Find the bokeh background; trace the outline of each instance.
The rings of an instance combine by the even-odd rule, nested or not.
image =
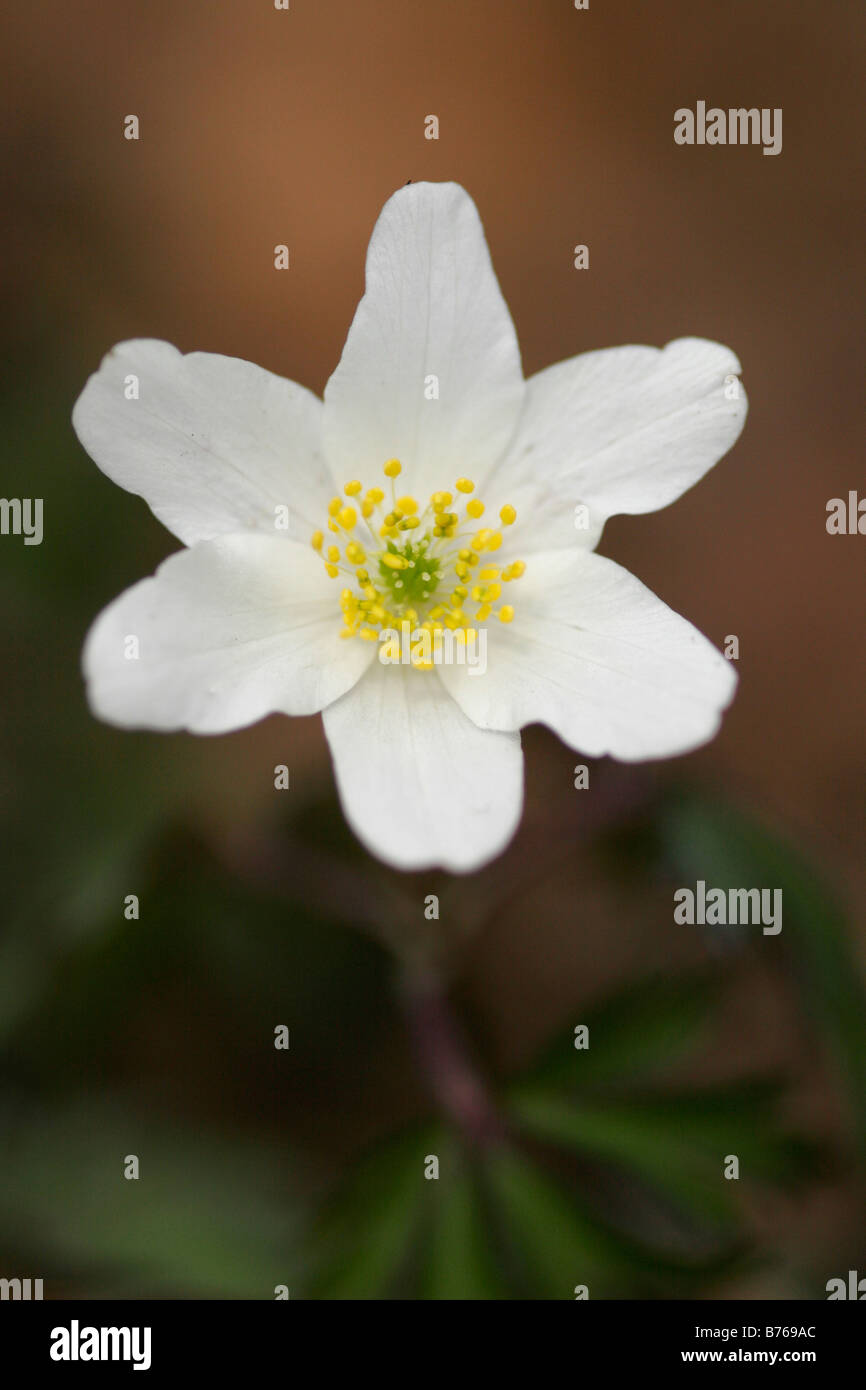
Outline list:
[[[1,537],[4,717],[0,726],[0,1123],[0,1275],[44,1277],[47,1296],[270,1298],[281,1283],[296,1297],[570,1297],[580,1282],[595,1296],[823,1298],[826,1279],[865,1267],[866,1011],[864,1004],[864,538],[826,534],[826,501],[861,485],[863,179],[859,142],[866,15],[858,4],[595,0],[581,13],[566,0],[296,1],[283,13],[264,0],[47,3],[5,10],[0,104],[11,194],[3,230],[2,495],[45,498],[43,546]],[[573,789],[574,755],[540,727],[526,732],[527,812],[505,857],[468,879],[389,873],[355,846],[341,820],[320,721],[277,719],[220,740],[118,733],[90,719],[78,670],[81,639],[97,610],[178,547],[139,500],[116,489],[84,455],[69,427],[73,399],[112,343],[141,335],[246,358],[322,392],[362,289],[365,246],[381,203],[408,179],[457,179],[476,199],[529,372],[586,349],[699,334],[731,345],[740,356],[752,408],[741,442],[696,489],[660,514],[610,521],[601,546],[717,642],[739,636],[741,689],[716,742],[686,759],[639,768],[593,763],[589,792]],[[513,1138],[477,1152],[438,1113],[411,1049],[399,969],[382,936],[430,942],[422,900],[441,894],[437,940],[455,1014]],[[712,884],[783,886],[786,924],[780,937],[675,926],[671,891],[700,877]],[[673,110],[696,103],[784,108],[784,152],[674,145]],[[291,792],[274,792],[274,764],[290,765]],[[273,246],[291,246],[291,271],[273,270]],[[426,1154],[440,1155],[440,1182],[422,1180]],[[590,246],[590,270],[573,269],[574,244]],[[141,896],[140,921],[123,919],[127,893]],[[123,140],[126,114],[140,116],[141,140]],[[741,1158],[739,1183],[721,1177],[729,1153]],[[275,1025],[291,1028],[289,1052],[273,1049]],[[589,1052],[571,1046],[578,1024],[590,1025]],[[122,1179],[128,1153],[141,1161],[139,1182]],[[439,116],[440,140],[423,139],[427,114]]]

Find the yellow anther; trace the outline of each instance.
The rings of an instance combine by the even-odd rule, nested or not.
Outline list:
[[[514,608],[510,605],[504,605],[499,609],[498,616],[501,622],[505,623],[509,623],[513,620],[514,614]]]
[[[380,576],[373,583],[367,565],[369,549],[351,536],[360,516],[369,519],[386,497],[383,488],[364,489],[361,480],[353,479],[343,485],[342,494],[328,501],[326,526],[311,535],[311,545],[324,561],[327,574],[336,579],[344,566],[352,566],[348,576],[357,587],[341,589],[342,636],[378,642],[384,631],[407,621],[431,635],[437,663],[448,630],[462,646],[477,636],[462,608],[470,593],[478,614],[471,621],[483,621],[493,614],[510,623],[514,612],[509,606],[493,611],[504,581],[520,577],[526,566],[517,560],[504,567],[483,563],[482,552],[498,550],[502,543],[501,532],[482,527],[456,554],[447,543],[457,534],[462,518],[478,521],[486,507],[478,497],[467,497],[476,489],[472,479],[459,478],[454,488],[466,501],[465,513],[451,511],[454,495],[448,491],[434,492],[426,508],[410,495],[398,497],[392,485],[390,507],[368,525],[388,543],[370,540],[371,558]],[[414,665],[423,671],[434,668],[429,651],[416,648],[410,653]],[[403,472],[400,460],[390,459],[383,465],[385,476],[392,481]],[[512,525],[517,511],[508,504],[498,511],[503,525]],[[441,590],[447,590],[449,569],[453,586],[446,602]],[[324,544],[328,530],[341,544]]]

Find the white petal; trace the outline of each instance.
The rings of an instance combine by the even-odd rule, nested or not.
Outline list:
[[[322,403],[306,389],[243,360],[198,351],[185,356],[167,342],[138,340],[119,344],[104,359],[98,372],[91,376],[73,411],[73,423],[83,447],[114,482],[145,499],[160,521],[185,544],[249,530],[304,539],[320,524],[328,498],[335,490],[321,451]],[[291,527],[286,531],[278,507],[288,507]],[[137,379],[138,399],[126,399],[126,391],[137,389],[128,379]]]
[[[353,691],[324,711],[324,727],[333,755],[338,788],[345,815],[356,834],[372,853],[400,869],[418,869],[439,865],[460,873],[475,869],[500,853],[516,829],[522,808],[522,759],[519,734],[483,732],[467,719],[441,685],[435,672],[419,672],[406,665],[383,666],[377,659]]]
[[[528,552],[571,544],[595,545],[605,518],[617,513],[646,513],[668,505],[699,480],[733,445],[743,426],[747,409],[746,394],[736,375],[741,367],[735,355],[723,346],[702,339],[679,339],[662,348],[627,346],[587,353],[551,366],[528,380],[526,405],[515,439],[494,475],[497,488],[507,492],[526,524],[514,542]],[[589,507],[590,525],[583,531],[575,529],[575,506]]]
[[[427,498],[434,489],[451,488],[457,475],[484,476],[508,444],[525,392],[515,331],[492,268],[479,215],[470,197],[456,184],[417,183],[401,189],[386,203],[374,230],[367,255],[366,292],[357,309],[340,362],[325,390],[325,445],[333,471],[340,480],[359,478],[367,485],[379,484],[384,461],[398,457],[404,466],[401,488]],[[439,399],[425,399],[425,384],[436,377]]]
[[[731,664],[693,627],[620,566],[591,552],[575,549],[532,557],[524,577],[512,585],[508,597],[517,612],[509,627],[498,624],[488,635],[487,674],[469,676],[466,667],[440,667],[442,680],[469,716],[484,729],[512,730],[534,721],[549,725],[571,747],[591,756],[611,754],[625,762],[664,757],[690,750],[711,739],[719,726],[721,713],[732,698],[737,678]]]
[[[83,658],[92,708],[99,717],[119,726],[213,734],[244,727],[273,712],[297,715],[314,713],[344,694],[358,679],[373,655],[366,643],[340,639],[339,581],[329,581],[313,551],[291,541],[255,535],[224,536],[172,555],[151,577],[127,590],[98,616],[87,637]]]

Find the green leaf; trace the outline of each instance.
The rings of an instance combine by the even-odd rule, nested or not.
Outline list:
[[[734,1223],[734,1211],[723,1172],[722,1151],[707,1153],[706,1147],[688,1129],[681,1116],[676,1124],[666,1127],[634,1106],[607,1105],[575,1100],[525,1086],[511,1093],[509,1111],[523,1130],[538,1139],[629,1169],[662,1191],[679,1206],[698,1213],[704,1218],[731,1227]]]
[[[574,1036],[559,1036],[525,1078],[549,1084],[585,1086],[618,1081],[652,1073],[666,1063],[698,1046],[709,1025],[708,1017],[718,985],[718,977],[701,972],[673,981],[656,977],[631,984],[611,998],[581,1012],[579,1022],[588,1026],[589,1046],[583,1049],[574,1047]]]
[[[626,1265],[621,1248],[602,1228],[588,1218],[560,1186],[513,1149],[503,1147],[488,1158],[485,1172],[490,1189],[503,1218],[503,1236],[510,1255],[514,1276],[528,1298],[575,1299],[575,1286],[587,1285],[593,1298],[612,1290]]]
[[[495,1235],[488,1220],[477,1173],[467,1158],[458,1156],[451,1168],[441,1164],[439,1181],[432,1183],[430,1225],[423,1277],[423,1297],[435,1300],[488,1300],[506,1296],[506,1290],[495,1254]]]
[[[34,1260],[50,1284],[73,1277],[96,1295],[110,1287],[113,1296],[273,1299],[277,1284],[292,1285],[300,1274],[298,1250],[302,1206],[284,1154],[198,1130],[193,1138],[188,1129],[133,1107],[77,1100],[46,1114],[16,1114],[0,1154],[0,1217],[5,1245]],[[139,1179],[124,1178],[124,1162],[131,1153],[139,1158]]]
[[[316,1268],[312,1284],[312,1296],[321,1299],[374,1299],[395,1295],[408,1297],[406,1270],[422,1221],[430,1183],[423,1174],[427,1154],[440,1154],[447,1143],[439,1127],[426,1127],[401,1134],[370,1151],[352,1171],[344,1185],[322,1213],[313,1231],[313,1258]]]
[[[786,944],[794,960],[800,988],[826,1038],[846,1083],[859,1142],[866,1153],[866,991],[843,914],[832,889],[789,845],[731,808],[683,797],[663,811],[660,824],[669,857],[687,879],[701,879],[716,888],[747,887],[782,888],[783,928],[779,938],[760,938],[765,942]]]

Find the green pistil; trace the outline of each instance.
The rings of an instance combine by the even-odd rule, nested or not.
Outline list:
[[[406,541],[398,545],[391,541],[387,541],[386,553],[403,558],[406,562],[405,568],[395,569],[388,566],[380,556],[378,563],[381,584],[388,596],[389,606],[395,607],[423,605],[432,600],[441,579],[441,561],[429,553],[430,537],[428,533],[416,542]]]

